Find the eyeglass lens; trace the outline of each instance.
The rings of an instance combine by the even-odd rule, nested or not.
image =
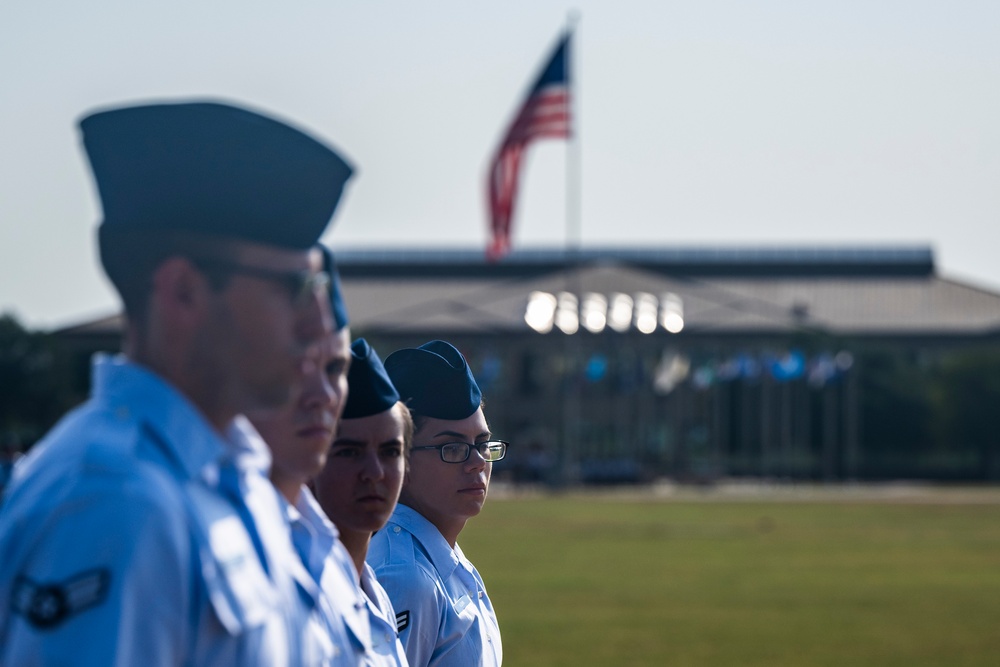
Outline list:
[[[229,273],[236,273],[273,281],[283,284],[288,291],[291,298],[297,302],[302,302],[316,293],[329,294],[331,278],[327,272],[293,271],[286,272],[246,266],[235,263],[215,260],[201,260],[197,263],[204,268],[219,270]]]
[[[467,443],[450,443],[440,447],[441,457],[445,462],[460,463],[466,461],[471,453],[471,445]],[[482,458],[488,462],[493,462],[502,459],[505,453],[506,445],[503,441],[486,441],[488,442],[478,443],[475,446]]]

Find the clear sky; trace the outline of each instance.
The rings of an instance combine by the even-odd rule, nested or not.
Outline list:
[[[1000,3],[995,0],[709,0],[521,1],[170,0],[4,0],[0,5],[0,311],[12,312],[32,328],[64,326],[117,311],[117,302],[97,264],[94,231],[101,214],[74,124],[86,110],[127,101],[210,96],[245,102],[293,120],[339,147],[359,169],[325,238],[334,246],[485,246],[484,167],[509,118],[573,8],[578,12],[575,64],[583,245],[779,245],[929,244],[944,275],[1000,290]],[[566,241],[566,142],[537,143],[528,155],[515,222],[514,247],[560,246]]]

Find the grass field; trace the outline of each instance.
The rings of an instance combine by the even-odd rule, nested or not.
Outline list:
[[[572,493],[547,497],[491,497],[482,515],[468,524],[459,541],[483,575],[500,620],[506,666],[667,665],[850,665],[855,666],[1000,665],[1000,501],[929,495],[927,499],[904,502],[858,499],[664,499]]]

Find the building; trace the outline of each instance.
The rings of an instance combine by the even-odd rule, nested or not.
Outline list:
[[[785,248],[650,248],[516,251],[498,263],[486,263],[481,250],[340,250],[338,260],[354,336],[365,336],[382,355],[435,338],[449,339],[465,353],[482,385],[493,432],[513,442],[501,474],[556,482],[622,482],[664,475],[687,480],[708,480],[731,475],[805,479],[912,477],[975,479],[1000,474],[1000,446],[990,442],[953,442],[935,432],[947,419],[934,417],[935,388],[955,355],[991,355],[1000,349],[1000,295],[937,275],[929,247]],[[112,341],[121,322],[113,318],[60,332],[86,346]]]

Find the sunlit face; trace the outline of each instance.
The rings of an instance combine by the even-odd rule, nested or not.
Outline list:
[[[303,380],[293,394],[293,400],[278,408],[247,412],[248,416],[272,451],[272,476],[276,479],[291,480],[303,484],[320,472],[324,466],[330,443],[333,439],[339,418],[346,400],[347,388],[347,372],[350,360],[350,334],[346,328],[326,337],[321,347],[322,366],[315,366],[305,374]]]
[[[373,532],[382,528],[390,517],[399,497],[403,482],[405,470],[403,403],[398,403],[389,410],[367,417],[341,420],[324,468],[314,482],[316,497],[324,510],[341,532]]]
[[[474,448],[465,463],[449,463],[442,461],[438,449],[411,450],[409,470],[400,500],[420,513],[444,533],[448,532],[449,527],[462,526],[470,518],[479,514],[486,499],[493,464],[485,461]],[[490,432],[483,412],[480,408],[469,417],[462,420],[449,420],[422,418],[413,440],[414,447],[455,442],[479,443],[490,439]]]
[[[213,297],[213,306],[205,326],[201,332],[194,362],[199,369],[212,368],[222,384],[218,389],[232,394],[238,410],[244,411],[280,406],[288,402],[296,388],[305,382],[304,373],[315,370],[320,348],[331,331],[331,319],[328,296],[320,291],[297,299],[281,281],[235,272],[229,276],[225,287]],[[239,244],[236,262],[241,266],[280,273],[315,272],[322,269],[322,261],[318,251],[292,251],[254,244]]]

